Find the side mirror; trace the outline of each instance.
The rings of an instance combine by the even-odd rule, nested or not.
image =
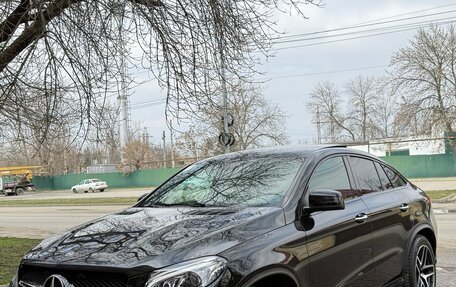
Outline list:
[[[137,202],[139,202],[147,196],[150,194],[148,193],[146,193],[142,195],[138,198]]]
[[[331,190],[316,190],[309,193],[308,204],[304,207],[304,211],[309,214],[313,212],[319,211],[340,210],[345,209],[345,204],[342,195],[339,191]]]

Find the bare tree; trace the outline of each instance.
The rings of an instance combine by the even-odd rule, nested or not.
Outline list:
[[[442,131],[437,127],[429,123],[431,117],[433,116],[426,110],[420,110],[420,106],[416,103],[414,104],[405,102],[401,102],[394,120],[395,132],[399,136],[409,136],[424,135],[431,136],[434,131],[437,135]]]
[[[374,77],[366,77],[359,75],[348,82],[345,87],[345,90],[348,97],[347,110],[348,111],[347,118],[352,131],[356,134],[356,139],[364,142],[375,137],[375,135],[378,131],[377,123],[375,123],[374,118],[376,111],[376,106],[378,105],[379,95],[377,94],[378,90],[376,81]]]
[[[99,106],[92,107],[95,113],[92,117],[97,121],[96,127],[88,132],[84,138],[76,139],[72,134],[80,122],[85,120],[76,117],[70,104],[54,103],[57,110],[51,115],[47,114],[49,106],[41,104],[38,95],[28,94],[27,102],[15,104],[15,110],[1,110],[11,112],[9,116],[5,115],[1,130],[0,143],[3,157],[10,165],[26,165],[33,164],[40,165],[50,174],[60,174],[68,172],[79,172],[83,166],[95,163],[84,159],[88,156],[91,160],[97,159],[97,162],[117,162],[120,157],[120,152],[117,139],[118,135],[116,122],[117,108],[107,104],[101,110]],[[53,136],[44,136],[48,134]]]
[[[340,97],[339,90],[336,88],[334,83],[328,81],[324,81],[317,84],[312,91],[310,95],[310,99],[307,105],[308,110],[312,113],[313,119],[320,126],[323,137],[327,139],[330,142],[345,141],[348,137],[351,141],[355,141],[356,137],[355,135],[347,124],[347,120],[344,115],[341,106],[343,103]]]
[[[426,127],[423,129],[428,131],[436,127],[447,132],[453,132],[456,119],[456,31],[454,26],[443,27],[433,26],[427,30],[419,30],[411,42],[408,47],[402,48],[393,55],[390,66],[392,75],[400,89],[404,103],[400,113],[407,113],[401,115],[401,119],[407,121],[409,125],[418,122],[422,122]],[[413,117],[407,116],[408,113],[413,114]]]
[[[242,150],[269,145],[283,144],[287,142],[287,138],[284,132],[285,119],[285,115],[278,106],[270,103],[259,93],[259,88],[251,85],[240,84],[230,89],[229,94],[228,105],[229,113],[234,120],[233,124],[230,128],[230,132],[234,134],[236,140],[231,150]],[[223,120],[222,105],[214,103],[200,108],[198,123],[193,124],[187,132],[182,134],[178,139],[178,144],[182,145],[185,144],[195,149],[189,153],[195,157],[208,156],[221,153],[223,148],[218,144],[218,136],[223,130]]]
[[[186,132],[181,132],[177,139],[176,144],[176,149],[186,156],[194,159],[195,161],[201,159],[206,158],[217,155],[223,153],[223,147],[219,143],[217,138],[219,131],[211,126],[208,130],[207,124],[193,124]]]
[[[42,138],[51,134],[46,125],[62,116],[62,111],[69,112],[79,121],[72,122],[71,133],[84,138],[88,129],[97,124],[96,110],[103,109],[110,96],[123,92],[132,80],[127,78],[126,69],[148,68],[152,75],[167,92],[167,111],[178,117],[182,113],[191,113],[210,100],[213,83],[221,81],[221,67],[226,71],[226,80],[249,77],[259,59],[251,52],[258,51],[267,54],[275,28],[273,13],[281,8],[293,7],[300,13],[301,4],[313,3],[313,0],[245,0],[239,1],[199,0],[194,1],[168,0],[13,0],[0,2],[0,106],[0,116],[9,117],[17,105],[27,110],[32,99],[44,108],[40,117],[31,117],[25,121],[22,115],[14,118],[16,127],[19,123],[36,125],[31,120],[42,124]]]
[[[147,164],[153,161],[157,161],[158,157],[152,151],[151,147],[146,143],[140,140],[132,140],[122,148],[122,156],[123,160],[122,165],[122,170],[125,172],[130,172],[134,170],[139,170],[139,169],[147,167]]]
[[[402,130],[397,124],[396,120],[400,105],[398,99],[397,86],[391,83],[390,79],[386,77],[376,79],[376,96],[373,105],[374,105],[372,117],[372,121],[373,127],[376,131],[378,137],[383,138],[395,137],[403,135]]]

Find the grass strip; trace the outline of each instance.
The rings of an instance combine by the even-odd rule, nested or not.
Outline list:
[[[426,193],[431,199],[432,200],[441,199],[452,195],[456,195],[456,190],[443,190],[441,191],[426,191]]]
[[[0,237],[0,285],[8,284],[10,280],[14,277],[21,259],[25,254],[25,253],[38,244],[42,240],[36,239],[30,239],[7,237]]]
[[[0,201],[0,206],[32,206],[69,205],[93,206],[104,205],[132,205],[137,202],[137,197],[115,197],[113,198],[91,198],[69,199],[37,199],[15,200],[6,200]]]

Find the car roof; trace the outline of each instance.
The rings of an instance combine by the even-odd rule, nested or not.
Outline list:
[[[347,145],[335,144],[321,144],[317,145],[298,145],[282,146],[262,148],[246,150],[242,151],[234,152],[213,157],[207,160],[231,158],[234,159],[241,157],[247,156],[260,157],[265,157],[273,155],[280,157],[289,157],[306,158],[317,151],[331,149],[341,149],[346,150]]]

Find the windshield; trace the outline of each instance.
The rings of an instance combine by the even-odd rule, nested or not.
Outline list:
[[[238,158],[234,160],[229,158],[206,161],[194,164],[178,174],[156,191],[138,206],[176,205],[209,206],[247,205],[252,206],[278,206],[283,200],[302,162],[302,158],[268,157],[266,158]]]

